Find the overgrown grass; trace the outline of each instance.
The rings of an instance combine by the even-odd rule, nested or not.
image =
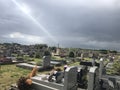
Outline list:
[[[0,74],[0,90],[7,90],[11,84],[16,83],[16,82],[19,78],[19,77],[23,76],[27,76],[30,72],[30,70],[26,70],[21,68],[16,67],[16,65],[1,65]]]
[[[91,58],[84,58],[85,61],[91,61],[93,59]]]
[[[65,59],[58,56],[53,56],[51,57],[54,61],[54,58],[56,60],[58,60]]]
[[[74,62],[76,63],[72,63],[68,66],[78,66],[80,62]]]
[[[11,65],[1,65],[0,74],[0,90],[7,90],[10,86],[12,84],[16,83],[18,79],[22,76],[26,76],[32,71],[30,70],[29,70],[17,67],[15,66],[17,65],[13,64]],[[79,65],[79,62],[73,62],[68,65],[69,66],[75,66]],[[50,71],[46,71],[42,72],[38,72],[38,74],[48,74],[49,72]],[[39,59],[35,59],[34,61],[36,62],[40,61],[40,62],[43,60]],[[57,68],[61,68],[63,71],[63,66],[59,67],[54,67]]]

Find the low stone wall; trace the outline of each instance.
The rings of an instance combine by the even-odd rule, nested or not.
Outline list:
[[[44,89],[43,86],[44,87],[46,88],[47,85],[47,88],[50,87],[48,88],[53,88],[54,86],[54,89],[51,89],[49,90],[55,90],[55,89],[58,90],[63,90],[63,86],[65,86],[63,84],[59,84],[54,82],[50,82],[47,80],[41,80],[41,77],[40,76],[36,76],[32,78],[32,79],[34,86],[37,84],[37,88],[39,88],[36,90],[40,90],[38,89],[43,90],[48,90],[48,89]],[[42,88],[43,88],[43,89],[39,89]]]
[[[63,89],[58,89],[53,87],[47,86],[47,85],[35,82],[33,82],[33,86],[35,90],[61,90]]]
[[[50,61],[60,62],[62,65],[67,64],[66,60],[52,60]]]
[[[62,63],[60,62],[54,61],[50,61],[50,64],[54,66],[62,66]]]
[[[16,66],[22,68],[31,70],[36,66],[34,65],[33,65],[25,63],[18,63],[20,64],[16,64]],[[36,67],[39,69],[42,67],[38,66]]]

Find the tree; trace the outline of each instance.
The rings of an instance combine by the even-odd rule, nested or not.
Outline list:
[[[40,54],[36,54],[35,57],[36,58],[40,58]]]
[[[35,48],[39,50],[40,49],[47,48],[49,47],[45,44],[37,44],[36,43]]]
[[[56,53],[56,49],[58,48],[55,47],[49,47],[49,49],[55,53]]]
[[[108,51],[111,53],[117,54],[117,51],[113,50],[114,51]]]
[[[48,51],[44,51],[44,56],[51,56],[51,53]]]
[[[35,58],[42,58],[42,53],[41,52],[37,52],[36,51]]]
[[[69,54],[69,57],[74,58],[75,54],[74,56],[74,52],[71,51]]]
[[[108,54],[108,50],[106,50],[102,49],[104,50],[99,50],[101,54]]]

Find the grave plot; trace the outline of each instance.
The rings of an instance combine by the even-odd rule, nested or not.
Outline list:
[[[44,55],[43,60],[42,66],[37,66],[38,70],[38,71],[49,70],[53,69],[54,67],[55,66],[51,66],[50,63],[50,57],[49,56],[45,56]],[[26,63],[19,63],[21,64],[17,64],[16,66],[22,68],[28,69],[32,70],[34,66],[35,68],[35,65],[33,65]]]
[[[21,64],[17,64],[16,66],[22,68],[32,70],[35,66],[36,65],[32,65],[27,63],[19,63]],[[42,66],[37,66],[38,69],[42,68],[40,67]]]
[[[90,90],[120,90],[120,77],[118,77],[112,76],[114,77],[107,75],[105,75],[104,70],[103,60],[101,60],[99,64],[100,64],[98,68],[98,66],[93,66],[93,65],[91,66],[87,65],[84,61],[84,66],[82,67],[83,66],[75,67],[76,66],[72,67],[67,67],[67,68],[64,72],[64,73],[58,76],[58,79],[56,78],[55,77],[53,81],[49,81],[48,78],[50,76],[46,75],[38,75],[32,78],[33,82],[33,88],[36,90],[87,90],[85,89]],[[59,81],[61,82],[58,82]]]
[[[77,78],[77,83],[79,88],[81,88],[86,89],[88,85],[87,83],[88,83],[87,77],[88,77],[87,73],[88,75],[88,68],[85,66],[80,66],[78,67]]]
[[[51,65],[56,66],[61,66],[66,64],[68,63],[64,60],[51,60],[50,63]]]
[[[50,82],[47,80],[47,77],[49,76],[45,75],[36,76],[32,78],[33,82],[33,86],[34,86],[36,90],[86,90],[84,89],[78,88],[78,79],[77,81],[78,77],[77,79],[78,72],[78,68],[76,67],[69,67],[65,70],[64,79],[62,78],[60,78],[64,80],[60,83]],[[98,68],[96,67],[91,67],[88,75],[89,79],[88,80],[88,90],[100,90],[99,87],[99,77]],[[81,70],[80,70],[81,72],[83,71]],[[81,81],[82,83],[82,80]]]
[[[51,82],[47,81],[49,80],[41,80],[42,76],[41,77],[37,76],[36,76],[32,78],[33,82],[33,86],[34,86],[36,90],[77,90],[77,78],[74,77],[77,77],[77,67],[70,67],[65,70],[64,78],[64,82],[59,83]],[[60,76],[60,79],[63,79],[63,77],[61,78]]]

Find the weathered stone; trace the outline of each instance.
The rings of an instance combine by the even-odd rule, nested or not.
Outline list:
[[[95,67],[91,67],[89,73],[88,86],[88,90],[100,90],[99,85],[99,72],[98,68],[94,66]]]
[[[51,57],[49,56],[44,56],[43,59],[43,68],[45,68],[50,67],[50,63]]]
[[[78,87],[83,89],[87,89],[87,85],[88,81],[87,78],[88,74],[87,76],[88,72],[88,67],[86,66],[80,66],[79,68],[78,66],[78,70],[77,77]]]
[[[80,64],[81,65],[89,66],[93,66],[92,63],[92,62],[85,61],[81,61]],[[95,66],[99,67],[99,63],[95,62]]]
[[[20,64],[16,64],[16,66],[21,68],[28,69],[32,70],[35,66],[36,65],[32,65],[27,63],[18,63]],[[42,67],[38,66],[37,65],[37,69],[40,69]]]
[[[103,62],[103,58],[100,59],[100,63],[99,74],[100,79],[101,78],[103,74],[103,70],[104,66]]]
[[[65,70],[64,83],[64,90],[77,90],[77,67],[69,67]]]
[[[120,81],[116,81],[116,90],[120,90]]]

